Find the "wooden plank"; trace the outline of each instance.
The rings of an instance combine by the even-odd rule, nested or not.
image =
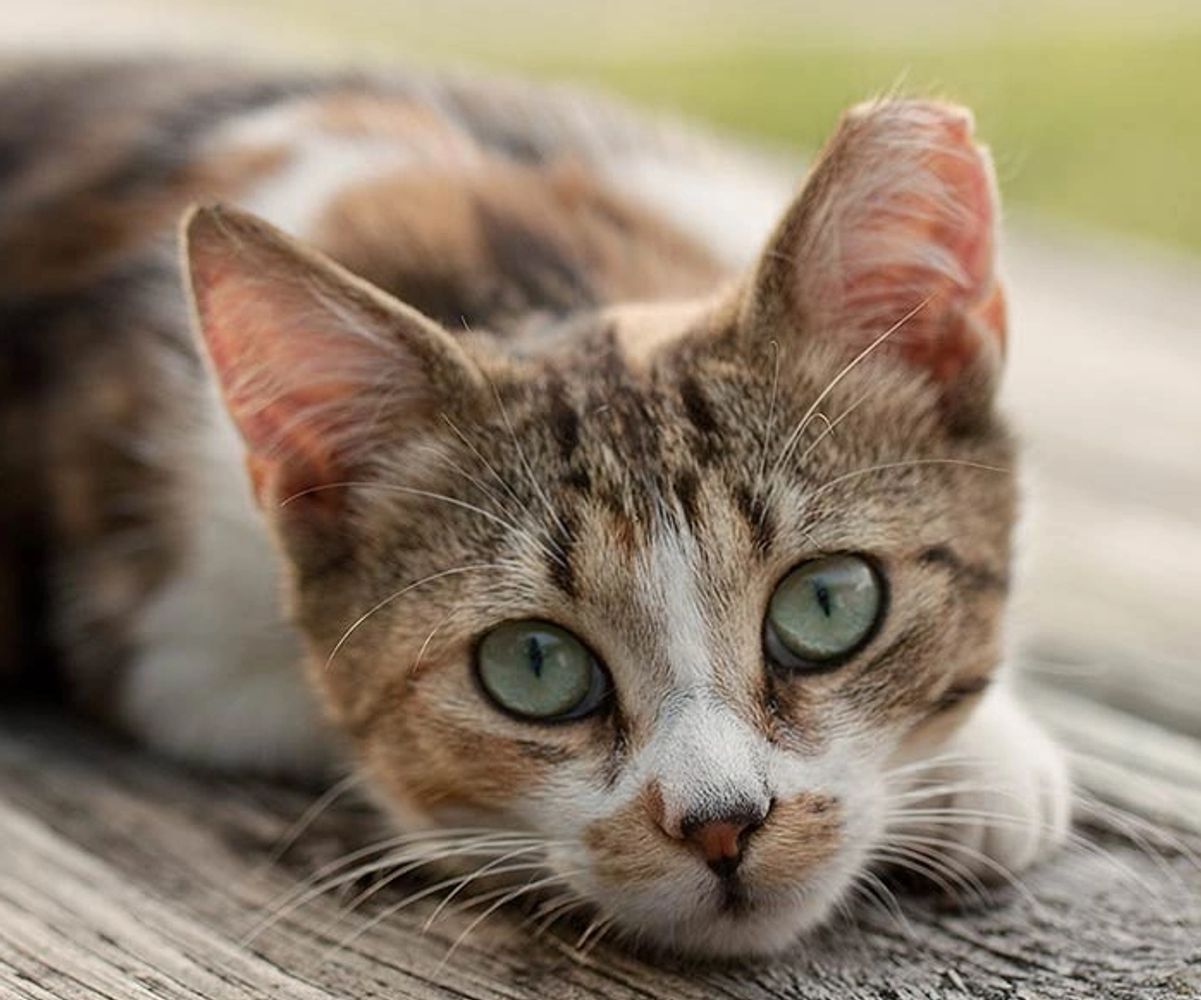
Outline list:
[[[1129,841],[1112,815],[1091,822],[1086,832],[1094,846],[1073,848],[1024,880],[1031,897],[1002,891],[995,906],[955,909],[942,899],[910,893],[901,919],[864,907],[854,923],[830,929],[777,962],[696,970],[654,967],[606,945],[585,956],[574,949],[578,926],[532,941],[519,910],[497,912],[442,965],[449,947],[472,920],[473,912],[442,918],[425,934],[421,927],[436,905],[432,898],[368,928],[370,918],[422,885],[411,880],[385,891],[358,915],[340,914],[341,899],[322,897],[301,908],[245,947],[240,941],[271,904],[313,871],[378,833],[372,813],[351,805],[324,812],[277,865],[268,863],[276,846],[313,795],[250,781],[235,781],[183,772],[52,719],[0,718],[0,996],[148,998],[337,997],[526,998],[795,998],[1043,997],[1172,998],[1201,995],[1201,873],[1168,835],[1152,855]],[[1188,743],[1152,738],[1142,724],[1119,716],[1103,720],[1106,735],[1085,748],[1084,760],[1124,765],[1142,784],[1177,783],[1191,792],[1201,780]],[[1089,731],[1092,706],[1041,702],[1074,738]],[[357,929],[362,935],[342,949],[337,944]],[[1126,797],[1127,808],[1148,805]]]

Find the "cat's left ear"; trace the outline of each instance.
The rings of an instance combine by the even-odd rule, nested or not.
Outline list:
[[[1005,304],[996,269],[997,193],[988,151],[974,142],[972,116],[964,108],[932,101],[890,100],[862,105],[849,111],[819,158],[802,191],[774,233],[755,270],[740,318],[745,332],[778,338],[785,333],[829,341],[849,359],[891,330],[878,352],[923,371],[938,385],[949,408],[958,417],[969,417],[989,406],[1001,367],[1005,341]]]
[[[438,325],[251,214],[216,205],[191,211],[182,225],[185,268],[199,332],[227,408],[246,445],[248,468],[259,503],[270,512],[288,503],[290,509],[318,515],[336,513],[345,493],[337,485],[365,477],[380,454],[437,423],[439,415],[480,395],[483,376],[458,342]]]

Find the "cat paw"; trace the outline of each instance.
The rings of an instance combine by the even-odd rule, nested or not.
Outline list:
[[[1064,752],[1007,694],[984,704],[944,750],[948,765],[939,769],[937,784],[928,784],[932,795],[927,799],[920,797],[920,785],[908,794],[914,815],[923,817],[921,837],[926,843],[909,845],[939,856],[946,872],[960,876],[952,881],[1013,882],[1016,876],[1061,847],[1069,835],[1072,791]]]

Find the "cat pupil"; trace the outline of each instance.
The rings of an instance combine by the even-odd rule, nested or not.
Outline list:
[[[819,606],[822,610],[826,617],[830,617],[832,613],[832,604],[829,590],[823,582],[815,581],[814,586],[814,594]]]
[[[526,644],[527,648],[527,657],[531,668],[536,677],[541,678],[544,662],[544,652],[542,646],[537,637],[532,635],[527,638]]]

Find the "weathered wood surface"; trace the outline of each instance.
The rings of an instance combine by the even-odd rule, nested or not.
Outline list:
[[[327,811],[276,865],[272,853],[313,796],[264,785],[186,774],[56,720],[0,715],[0,998],[313,998],[628,998],[676,1000],[785,998],[1178,1000],[1201,997],[1201,871],[1179,843],[1201,845],[1201,467],[1201,336],[1201,273],[1194,262],[1175,263],[1034,230],[1019,222],[1010,234],[1008,260],[1015,330],[1005,393],[1036,466],[1016,613],[1031,674],[1057,690],[1037,689],[1030,701],[1074,749],[1077,776],[1088,791],[1131,815],[1084,813],[1078,832],[1095,846],[1075,846],[1024,880],[1034,901],[1012,890],[993,907],[957,912],[931,897],[905,896],[905,925],[884,913],[862,912],[857,925],[835,928],[779,962],[724,969],[663,971],[603,947],[584,957],[573,950],[579,928],[532,941],[519,912],[496,913],[442,966],[443,957],[473,915],[449,916],[420,933],[436,904],[431,899],[372,927],[347,948],[331,952],[335,944],[420,883],[394,887],[357,916],[340,917],[341,898],[315,900],[245,947],[241,942],[268,904],[363,838],[370,815],[344,806]],[[239,45],[275,55],[295,55],[304,35],[251,19],[248,4],[182,8],[143,0],[0,0],[0,45],[10,51],[78,45],[108,49]],[[309,47],[323,55],[355,55],[323,35]]]
[[[182,772],[57,719],[0,716],[0,996],[7,998],[371,998],[665,998],[846,998],[1164,998],[1201,997],[1201,869],[1186,847],[1201,848],[1201,743],[1104,709],[1103,735],[1090,742],[1097,707],[1059,694],[1042,706],[1082,752],[1083,776],[1098,775],[1098,792],[1118,791],[1127,810],[1160,816],[1159,826],[1110,816],[1086,818],[1078,830],[1086,841],[1024,879],[1025,892],[1002,891],[992,905],[957,910],[941,899],[903,891],[904,916],[867,909],[778,962],[697,970],[655,968],[605,945],[584,956],[575,949],[579,927],[533,939],[518,910],[496,912],[442,965],[447,950],[479,910],[446,916],[421,932],[437,901],[433,897],[370,927],[370,918],[421,883],[393,886],[353,915],[342,914],[345,898],[318,898],[244,946],[242,940],[271,903],[325,863],[361,842],[370,815],[348,805],[329,809],[273,864],[273,853],[313,796],[251,781],[232,781]],[[350,932],[366,928],[347,948],[336,947]]]

